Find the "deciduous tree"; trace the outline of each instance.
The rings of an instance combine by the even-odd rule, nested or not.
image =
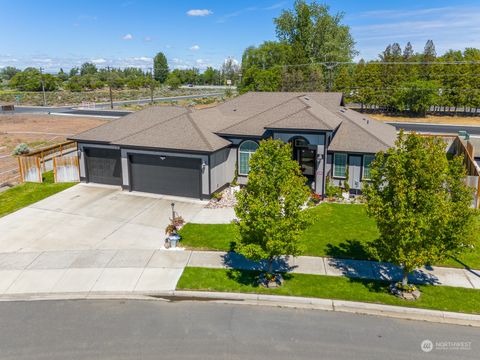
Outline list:
[[[405,135],[401,132],[394,148],[389,149],[386,154],[379,153],[371,168],[371,181],[364,190],[368,214],[376,220],[380,235],[379,239],[370,244],[370,250],[380,260],[394,263],[403,269],[403,284],[407,286],[409,273],[422,266],[440,261],[451,255],[456,255],[469,248],[473,241],[475,209],[470,208],[472,197],[472,190],[464,184],[465,169],[462,163],[462,158],[458,157],[448,160],[445,150],[446,145],[442,139],[437,137],[426,137],[414,134]]]
[[[237,193],[238,203],[234,209],[239,220],[237,226],[239,237],[237,251],[252,260],[268,260],[269,266],[269,273],[272,273],[272,263],[274,259],[282,255],[298,255],[301,250],[299,239],[301,232],[310,223],[310,215],[301,208],[306,203],[310,192],[306,184],[306,179],[301,173],[298,163],[292,159],[292,150],[290,144],[286,144],[279,140],[270,140],[261,141],[259,148],[252,156],[250,162],[250,170],[247,186]]]

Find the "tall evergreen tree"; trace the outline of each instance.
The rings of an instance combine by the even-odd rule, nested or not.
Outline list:
[[[158,52],[154,58],[154,65],[153,63],[154,71],[154,79],[160,82],[160,83],[164,83],[166,80],[168,76],[169,72],[168,63],[166,57],[163,53],[164,52]]]
[[[405,61],[409,61],[413,59],[414,53],[412,45],[410,42],[407,42],[407,43],[404,49],[403,54],[403,60]]]

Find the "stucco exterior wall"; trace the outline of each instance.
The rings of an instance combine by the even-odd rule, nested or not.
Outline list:
[[[210,189],[211,193],[212,193],[221,188],[232,181],[235,175],[236,157],[237,152],[236,148],[227,148],[216,152],[210,155]]]
[[[358,192],[362,190],[365,180],[362,179],[363,175],[363,155],[373,155],[371,154],[353,154],[349,153],[351,154],[347,154],[347,161],[349,173],[349,185],[352,191]],[[326,176],[330,176],[333,183],[337,186],[343,186],[344,181],[345,179],[341,178],[337,178],[333,177],[333,153],[329,153],[327,156],[326,171]]]
[[[311,145],[325,145],[325,134],[323,133],[311,134],[304,133],[282,132],[274,132],[273,134],[273,138],[281,140],[287,143],[290,140],[295,137],[302,137],[306,139]]]

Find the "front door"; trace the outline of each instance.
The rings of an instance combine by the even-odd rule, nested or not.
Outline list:
[[[305,148],[301,148],[303,149],[298,149],[299,153],[298,155],[299,162],[303,175],[307,177],[313,177],[315,174],[315,159],[316,151],[311,149]]]
[[[299,164],[303,175],[311,180],[315,177],[315,173],[316,151],[315,147],[311,147],[306,139],[302,138],[297,138],[290,142],[293,144],[293,157]]]

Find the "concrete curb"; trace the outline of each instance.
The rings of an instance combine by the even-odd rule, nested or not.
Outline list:
[[[316,298],[240,293],[212,292],[175,290],[151,293],[131,292],[106,292],[72,293],[29,294],[7,295],[0,296],[0,302],[7,301],[30,301],[53,300],[137,300],[160,301],[199,301],[204,300],[217,303],[281,307],[342,312],[386,317],[409,320],[425,321],[446,324],[480,327],[480,315],[414,308],[379,304],[358,302]]]

